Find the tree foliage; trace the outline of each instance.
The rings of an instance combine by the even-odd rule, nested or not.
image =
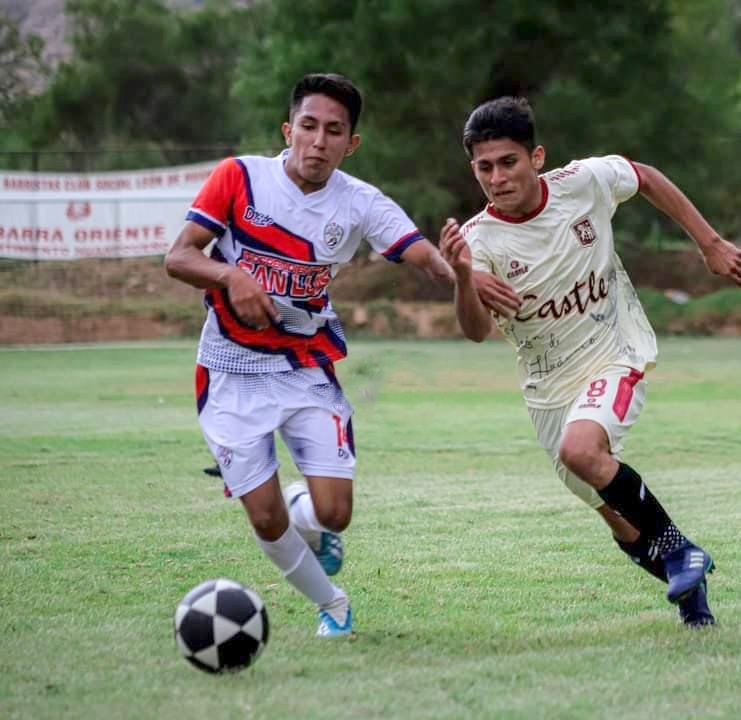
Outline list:
[[[475,104],[499,94],[527,94],[537,111],[540,139],[547,147],[549,168],[579,156],[615,152],[657,165],[678,182],[721,227],[739,232],[735,198],[741,189],[741,168],[729,162],[741,137],[741,0],[614,0],[610,4],[560,0],[301,0],[259,0],[249,8],[215,0],[196,10],[175,10],[161,0],[66,0],[74,57],[60,67],[17,131],[34,147],[104,147],[111,144],[236,144],[245,149],[280,148],[279,124],[286,118],[289,91],[297,79],[306,72],[331,71],[346,73],[363,89],[366,105],[360,128],[364,147],[347,162],[347,169],[377,184],[401,202],[425,231],[432,232],[447,214],[467,215],[481,207],[481,195],[472,178],[460,141],[464,119]],[[637,237],[647,234],[648,216],[639,207],[627,220]]]
[[[17,24],[9,17],[0,12],[0,128],[7,127],[12,123],[14,114],[20,113],[20,108],[30,96],[34,89],[42,83],[48,71],[42,58],[43,42],[40,37],[33,35],[22,37]]]
[[[29,128],[29,137],[34,147],[92,148],[126,144],[181,145],[235,144],[239,136],[241,124],[239,112],[229,105],[228,99],[243,35],[249,32],[252,18],[246,8],[233,8],[227,3],[211,3],[200,11],[176,12],[158,0],[67,0],[66,9],[72,31],[70,39],[74,53],[72,59],[59,66],[50,85],[35,105]]]
[[[500,94],[525,94],[536,108],[541,138],[548,148],[550,167],[584,155],[617,152],[656,164],[675,177],[712,212],[732,224],[728,201],[740,188],[738,172],[717,176],[725,144],[738,140],[741,129],[737,103],[739,52],[731,41],[728,0],[713,0],[706,6],[687,0],[648,0],[639,4],[626,0],[609,3],[577,3],[572,0],[502,0],[496,3],[474,0],[306,0],[298,5],[286,0],[273,0],[265,4],[260,38],[241,59],[236,86],[241,95],[255,99],[248,110],[248,128],[276,128],[285,111],[287,91],[298,76],[307,71],[335,70],[352,76],[365,91],[367,106],[361,128],[367,147],[353,157],[352,169],[393,193],[428,230],[449,213],[468,214],[481,206],[480,191],[475,187],[459,142],[466,115],[476,103]],[[632,225],[638,228],[646,219],[637,212]],[[697,42],[698,25],[703,31],[702,43]]]

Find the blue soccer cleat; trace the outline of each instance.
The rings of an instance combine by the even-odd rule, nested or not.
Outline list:
[[[320,564],[328,576],[336,575],[341,569],[344,558],[344,548],[342,539],[339,534],[329,531],[319,531],[303,528],[297,524],[291,516],[292,521],[299,532],[316,556]],[[301,496],[310,494],[305,482],[298,481],[291,484],[283,491],[285,501],[291,515],[291,510]]]
[[[665,557],[664,562],[668,582],[667,599],[672,603],[678,603],[682,601],[704,582],[706,573],[710,573],[714,568],[714,563],[710,555],[701,548],[690,541],[686,541]]]
[[[703,581],[684,599],[678,603],[678,613],[682,622],[689,627],[696,628],[715,624],[715,619],[711,612],[707,603],[707,586],[706,581]]]
[[[352,634],[352,612],[349,603],[345,600],[346,611],[344,617],[344,622],[340,623],[329,610],[320,610],[319,615],[319,626],[316,635],[323,638],[345,637]],[[336,615],[338,611],[333,611]]]
[[[340,570],[342,566],[344,557],[344,549],[342,539],[340,535],[332,532],[321,532],[317,546],[309,542],[310,546],[315,553],[319,562],[327,575],[330,576],[336,575]]]

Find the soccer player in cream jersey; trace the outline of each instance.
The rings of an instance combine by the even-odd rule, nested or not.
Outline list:
[[[634,468],[618,459],[622,440],[641,412],[646,394],[645,374],[656,364],[656,338],[615,250],[611,222],[618,205],[639,193],[680,225],[697,244],[709,269],[741,284],[741,251],[718,235],[684,194],[656,168],[614,155],[574,161],[565,167],[541,174],[545,159],[544,147],[536,144],[534,115],[525,98],[502,97],[482,104],[469,115],[462,138],[474,173],[489,203],[485,209],[462,226],[450,218],[441,230],[440,250],[456,272],[456,313],[465,336],[480,343],[490,334],[494,317],[500,330],[516,349],[521,386],[537,437],[567,487],[604,518],[620,548],[647,572],[668,583],[667,600],[678,605],[679,618],[691,628],[715,623],[708,605],[706,575],[714,568],[710,554],[683,534]],[[495,307],[488,301],[487,280],[495,296],[504,280],[519,295],[519,306],[514,312]]]
[[[333,363],[346,355],[343,331],[326,291],[331,280],[365,240],[390,262],[411,262],[437,281],[453,282],[453,272],[433,245],[423,237],[403,210],[376,188],[339,170],[340,163],[357,149],[360,139],[355,132],[363,101],[356,87],[343,75],[319,74],[303,77],[291,92],[288,121],[281,125],[287,148],[277,157],[242,156],[226,159],[217,166],[195,199],[183,229],[166,258],[166,269],[171,276],[206,290],[207,315],[200,340],[196,372],[196,392],[200,427],[223,476],[226,495],[240,499],[253,526],[258,545],[293,586],[318,606],[320,637],[345,636],[352,632],[352,614],[347,594],[328,579],[340,570],[344,552],[340,532],[348,526],[352,511],[352,483],[355,455],[350,406],[336,378]],[[278,431],[306,482],[294,483],[280,493],[274,435]],[[495,293],[504,308],[517,303],[513,292],[503,282]],[[210,258],[202,251],[216,236]]]

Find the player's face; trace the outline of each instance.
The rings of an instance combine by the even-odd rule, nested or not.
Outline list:
[[[344,158],[352,153],[360,142],[359,135],[351,135],[349,111],[342,104],[327,96],[320,94],[313,94],[304,98],[301,104],[294,112],[290,122],[283,124],[282,131],[289,151],[285,164],[285,171],[304,193],[314,192],[324,187],[333,171],[338,168]]]
[[[501,138],[473,144],[471,165],[475,176],[488,200],[497,211],[505,215],[516,218],[525,216],[537,208],[541,200],[541,192],[538,174],[543,167],[545,152],[543,146],[538,146],[531,152],[524,146],[508,138]]]

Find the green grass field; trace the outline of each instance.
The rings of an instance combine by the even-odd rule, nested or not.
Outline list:
[[[624,458],[638,469],[684,531],[712,551],[719,568],[710,581],[710,597],[719,625],[699,632],[683,628],[663,596],[663,586],[631,565],[611,541],[602,522],[559,484],[534,437],[516,386],[513,352],[502,343],[355,342],[337,371],[356,410],[354,423],[359,456],[354,521],[345,536],[347,559],[339,580],[352,597],[358,635],[353,641],[317,641],[314,611],[257,550],[239,504],[224,500],[219,482],[200,473],[211,462],[198,429],[191,392],[195,343],[0,351],[1,570],[0,599],[0,717],[7,719],[209,719],[536,718],[737,718],[741,670],[741,548],[738,541],[741,516],[741,339],[663,339],[659,367],[652,373],[646,410],[626,443]],[[266,601],[272,625],[270,644],[255,666],[240,674],[211,677],[192,668],[175,650],[171,614],[182,595],[201,580],[228,576],[254,587]],[[283,453],[282,480],[298,478]]]

